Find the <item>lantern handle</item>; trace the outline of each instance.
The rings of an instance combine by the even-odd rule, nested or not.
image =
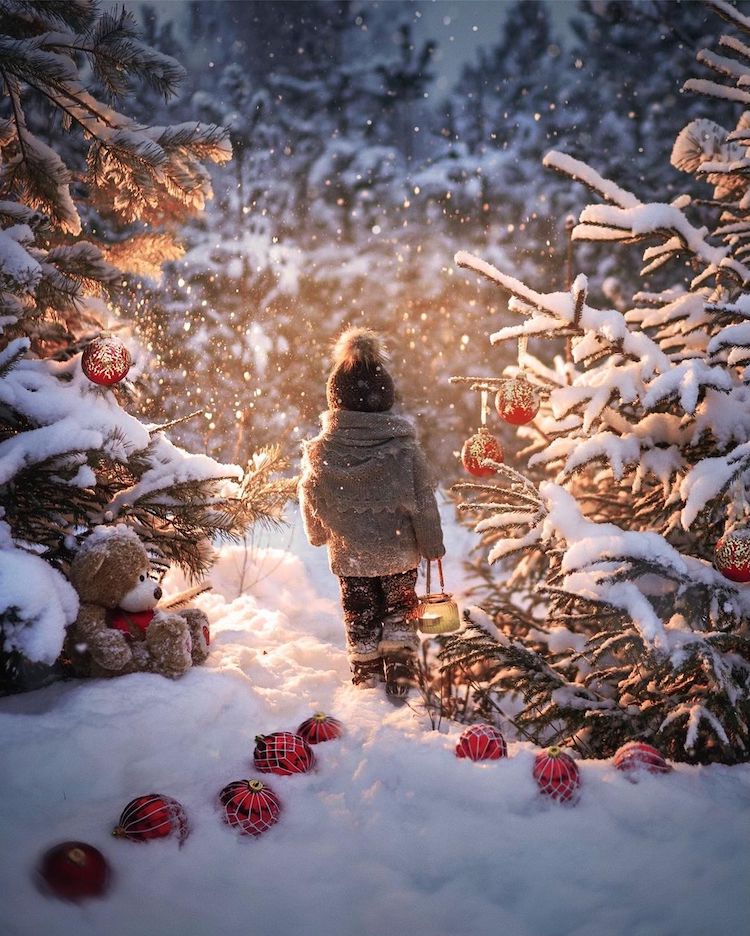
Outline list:
[[[432,560],[427,559],[426,578],[426,591],[428,595],[431,593],[431,566]],[[444,593],[445,589],[443,572],[441,559],[437,558],[435,561],[437,564],[441,593]]]

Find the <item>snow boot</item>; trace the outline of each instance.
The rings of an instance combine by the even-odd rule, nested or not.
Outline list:
[[[362,688],[375,688],[384,678],[383,665],[383,661],[381,657],[365,660],[354,660],[350,661],[350,665],[352,674],[352,682],[355,687]]]
[[[410,652],[402,652],[384,655],[385,689],[387,698],[394,703],[399,704],[406,701],[411,687],[417,684],[417,676],[415,655]]]

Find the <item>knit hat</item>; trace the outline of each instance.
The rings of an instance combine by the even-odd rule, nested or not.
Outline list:
[[[353,327],[344,331],[336,342],[333,355],[333,367],[326,385],[328,407],[332,410],[341,409],[362,412],[384,412],[392,408],[395,398],[394,382],[385,367],[388,356],[381,339],[371,328]]]

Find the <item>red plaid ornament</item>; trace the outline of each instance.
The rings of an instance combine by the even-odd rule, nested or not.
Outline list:
[[[281,805],[277,795],[258,779],[233,781],[220,791],[219,799],[224,811],[224,821],[237,828],[244,834],[259,835],[266,831],[278,821]]]
[[[456,756],[460,758],[468,758],[474,761],[493,759],[499,759],[507,756],[507,745],[501,733],[494,726],[486,724],[472,725],[461,734],[455,749]]]
[[[732,531],[722,536],[715,546],[714,564],[718,571],[729,580],[740,583],[750,582],[750,529],[745,528]]]
[[[554,746],[536,755],[533,774],[539,786],[540,792],[558,801],[569,802],[575,800],[580,783],[580,776],[578,768],[574,760],[558,747]]]
[[[495,469],[481,464],[483,460],[488,459],[502,463],[504,459],[504,454],[501,445],[489,432],[483,425],[475,434],[465,441],[462,449],[461,458],[464,468],[471,474],[478,477],[482,477],[495,474]]]
[[[38,883],[43,890],[61,899],[76,902],[85,898],[101,896],[107,891],[111,878],[110,868],[102,853],[94,847],[86,843],[78,841],[66,841],[50,848],[43,855],[37,868]]]
[[[296,733],[311,745],[339,738],[343,732],[343,727],[340,721],[320,711],[301,723]]]
[[[632,741],[621,746],[614,755],[613,763],[616,768],[627,773],[629,779],[638,779],[632,774],[638,774],[642,769],[651,773],[666,773],[672,770],[671,766],[667,763],[662,754],[654,747],[644,742]]]
[[[540,404],[539,398],[535,389],[528,381],[522,378],[514,378],[503,382],[495,397],[495,406],[498,414],[504,421],[514,425],[523,425],[533,420],[539,410]]]
[[[256,737],[256,744],[254,752],[254,761],[256,769],[262,772],[286,775],[306,772],[314,766],[315,758],[312,750],[307,741],[298,735],[291,732],[281,731],[264,736],[260,735]]]
[[[121,340],[104,331],[101,336],[91,341],[84,350],[81,359],[82,370],[89,380],[99,385],[109,386],[119,382],[126,376],[132,364],[132,360],[127,349]]]
[[[153,793],[138,797],[129,802],[120,816],[119,823],[113,830],[114,836],[140,842],[169,836],[176,832],[181,846],[190,832],[186,814],[180,803],[167,796]]]

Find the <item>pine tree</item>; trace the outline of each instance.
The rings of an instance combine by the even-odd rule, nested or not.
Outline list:
[[[720,571],[735,546],[739,564],[747,541],[750,428],[746,413],[750,332],[747,325],[750,274],[744,262],[748,232],[747,113],[730,133],[708,117],[691,120],[679,133],[670,156],[673,166],[714,187],[710,197],[683,194],[669,202],[646,203],[578,160],[552,150],[545,165],[589,187],[602,201],[583,208],[573,238],[607,244],[644,244],[642,276],[670,267],[674,278],[669,289],[636,288],[621,310],[595,306],[588,297],[586,276],[578,275],[569,292],[542,293],[468,254],[457,254],[457,264],[482,274],[511,296],[510,309],[525,316],[523,323],[502,328],[491,336],[492,344],[520,340],[518,364],[497,379],[468,379],[473,388],[493,390],[522,374],[538,387],[545,401],[535,422],[521,430],[529,465],[554,478],[535,485],[508,466],[495,465],[499,484],[461,484],[462,490],[476,495],[464,509],[485,514],[476,527],[488,544],[491,563],[522,555],[507,584],[485,582],[485,604],[491,618],[446,641],[444,660],[451,665],[473,666],[477,711],[502,711],[523,699],[514,721],[523,733],[541,743],[567,742],[589,756],[610,756],[622,742],[637,737],[653,742],[676,760],[737,762],[750,759],[750,640],[747,629],[749,593]],[[697,58],[721,79],[688,79],[684,90],[746,105],[750,55],[747,44],[734,36],[720,37],[721,54],[703,49]],[[750,19],[720,0],[707,4],[748,36]],[[569,352],[549,361],[543,354],[552,341]],[[711,229],[690,218],[713,208]]]
[[[144,424],[121,408],[137,390],[128,380],[109,390],[92,384],[81,371],[80,350],[106,325],[121,332],[137,358],[133,376],[147,368],[142,350],[128,338],[127,323],[117,314],[132,272],[153,274],[180,250],[171,228],[185,216],[201,211],[212,192],[205,163],[226,161],[232,153],[223,127],[194,122],[160,126],[140,124],[114,108],[141,81],[168,98],[184,74],[179,63],[142,42],[129,12],[102,13],[92,0],[68,0],[54,3],[0,0],[0,158],[0,488],[3,503],[0,521],[0,688],[22,685],[31,664],[52,665],[61,651],[65,628],[77,614],[77,597],[63,575],[77,544],[98,524],[127,523],[142,537],[159,569],[175,562],[194,578],[209,569],[215,537],[238,537],[253,521],[274,519],[290,492],[290,483],[272,476],[282,462],[274,450],[256,456],[247,471],[181,450],[166,438],[167,424]]]

